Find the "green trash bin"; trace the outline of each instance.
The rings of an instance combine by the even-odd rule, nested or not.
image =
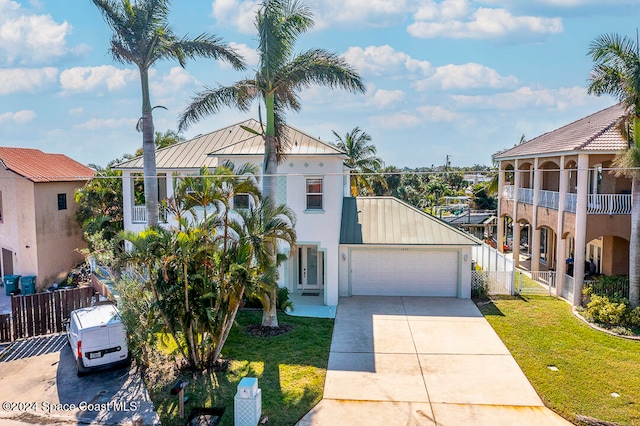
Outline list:
[[[23,276],[20,280],[21,289],[23,295],[31,295],[35,293],[36,280],[36,276]]]
[[[7,275],[5,276],[4,277],[4,283],[6,296],[10,296],[12,293],[17,294],[19,291],[19,281],[21,276],[19,275]]]

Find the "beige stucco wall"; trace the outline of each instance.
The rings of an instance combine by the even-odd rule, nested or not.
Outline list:
[[[13,252],[13,274],[26,275],[37,269],[35,252],[33,256],[27,251],[33,247],[35,251],[36,244],[34,221],[35,223],[34,192],[34,186],[32,182],[10,171],[0,168],[0,192],[2,192],[3,221],[0,225],[0,244],[3,248]],[[22,271],[31,271],[26,274]],[[26,246],[30,246],[28,250]]]
[[[35,185],[35,208],[36,212],[35,225],[37,232],[37,267],[38,273],[37,288],[45,288],[65,278],[72,267],[85,258],[76,249],[86,248],[86,244],[83,240],[81,230],[74,217],[77,206],[74,200],[74,191],[84,183],[72,182],[55,182],[53,183],[40,183]],[[58,210],[58,194],[66,194],[67,210]]]

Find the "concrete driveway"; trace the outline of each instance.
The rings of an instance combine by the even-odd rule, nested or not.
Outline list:
[[[505,346],[471,300],[419,297],[361,297],[340,298],[337,311],[331,346],[323,400],[299,422],[299,426],[316,425],[489,425],[493,426],[521,424],[530,426],[571,425],[545,406]]]
[[[27,339],[14,342],[11,347],[3,349],[0,360],[0,423],[9,425],[15,422],[38,424],[105,424],[130,425],[137,421],[141,424],[159,424],[158,416],[153,407],[139,373],[134,366],[94,372],[81,378],[76,377],[75,360],[64,334],[58,334]]]

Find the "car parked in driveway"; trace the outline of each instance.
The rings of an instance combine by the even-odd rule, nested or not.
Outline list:
[[[126,331],[119,312],[116,306],[112,304],[102,304],[76,310],[72,312],[67,327],[67,337],[76,361],[77,375],[81,377],[93,369],[104,368],[130,363],[130,356],[127,344]]]

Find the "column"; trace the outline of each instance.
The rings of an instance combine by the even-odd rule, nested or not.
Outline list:
[[[586,250],[587,199],[589,184],[589,158],[587,154],[579,154],[578,159],[577,186],[576,216],[575,223],[575,238],[574,261],[574,284],[573,306],[580,306],[582,302],[582,290],[584,278]]]
[[[504,242],[505,227],[504,225],[505,221],[502,216],[501,203],[498,203],[497,213],[498,221],[496,241],[497,249],[499,252],[503,252]],[[500,165],[500,168],[498,178],[498,193],[501,199],[503,193],[505,174]]]
[[[559,201],[558,210],[557,233],[557,244],[556,248],[557,256],[557,266],[556,270],[557,274],[556,287],[556,295],[561,297],[562,289],[563,277],[567,270],[566,267],[566,258],[568,257],[566,253],[566,239],[563,238],[564,230],[564,215],[566,200],[566,194],[568,190],[568,172],[565,168],[565,157],[561,155],[560,159],[559,182]]]
[[[521,176],[520,178],[519,164],[519,160],[516,159],[514,166],[514,191],[513,210],[512,214],[513,222],[513,245],[512,250],[514,265],[514,267],[520,267],[520,231],[521,229],[520,224],[518,221],[518,195],[520,184]]]
[[[539,158],[534,158],[534,173],[533,204],[530,247],[531,251],[531,264],[530,271],[540,271],[540,232],[538,228],[537,218],[538,214],[539,193],[542,185],[542,170],[539,169]]]

